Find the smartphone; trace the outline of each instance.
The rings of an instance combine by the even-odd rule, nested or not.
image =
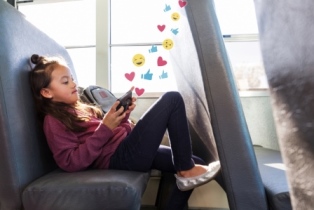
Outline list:
[[[124,111],[128,110],[128,108],[132,103],[132,92],[130,89],[129,91],[124,94],[124,95],[117,99],[117,100],[121,102],[120,103],[117,107],[116,110],[119,110],[121,107],[121,105],[124,109]]]

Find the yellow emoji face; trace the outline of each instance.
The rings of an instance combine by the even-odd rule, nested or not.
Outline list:
[[[134,55],[132,60],[134,65],[138,67],[143,66],[145,62],[145,57],[141,54],[137,54],[135,55]]]
[[[172,20],[177,21],[180,19],[180,14],[176,12],[174,12],[173,14],[172,12],[171,18]]]
[[[162,44],[164,48],[168,50],[172,49],[172,48],[174,44],[172,40],[170,39],[165,39]]]

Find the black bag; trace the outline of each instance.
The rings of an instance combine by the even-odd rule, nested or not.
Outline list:
[[[83,102],[95,105],[101,108],[104,113],[107,113],[110,109],[117,99],[110,91],[102,87],[92,85],[85,88],[79,87],[80,98]]]

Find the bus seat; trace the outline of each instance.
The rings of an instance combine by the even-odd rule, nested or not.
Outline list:
[[[263,182],[269,205],[269,209],[274,210],[292,210],[291,202],[290,198],[289,187],[286,176],[286,168],[283,163],[282,156],[281,158],[281,153],[275,150],[264,148],[260,146],[254,146],[254,148],[257,159],[259,169]]]
[[[314,58],[313,54],[314,50],[314,41],[313,37],[314,31],[313,21],[314,17],[314,2],[310,0],[301,1],[285,0],[272,1],[270,0],[259,1],[255,0],[255,5],[263,60],[270,90],[277,133],[284,162],[287,167],[287,176],[291,194],[291,200],[293,209],[313,209],[314,203],[314,184],[313,180],[314,170],[314,111],[313,107],[314,101],[313,91],[314,87]]]
[[[73,71],[74,69],[70,57],[65,49],[25,20],[24,16],[5,1],[0,0],[0,165],[1,169],[0,178],[0,209],[11,210],[81,210],[118,209],[139,210],[141,205],[141,197],[146,187],[149,177],[149,173],[144,173],[128,171],[100,170],[91,170],[74,173],[67,173],[57,168],[45,140],[41,127],[37,122],[32,98],[28,80],[28,74],[30,70],[29,59],[32,54],[51,55],[63,56]]]
[[[266,195],[265,184],[268,180],[263,180],[260,171],[265,169],[259,166],[257,160],[261,156],[256,156],[246,122],[237,88],[234,81],[233,76],[226,51],[212,0],[199,0],[195,1],[188,1],[187,5],[184,9],[188,21],[182,21],[180,27],[189,31],[173,37],[175,47],[170,51],[171,61],[176,78],[178,88],[185,100],[187,113],[190,125],[194,152],[209,162],[219,158],[222,166],[221,175],[217,177],[217,181],[223,187],[226,192],[230,209],[245,210],[251,209],[258,210],[267,210],[270,206],[269,204],[272,200]],[[274,180],[283,178],[284,180],[286,175],[282,173],[282,177],[273,177]],[[282,190],[288,193],[288,186]],[[258,149],[263,151],[263,147]],[[181,17],[185,17],[184,13]]]

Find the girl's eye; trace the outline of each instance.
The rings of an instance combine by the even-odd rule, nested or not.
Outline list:
[[[63,84],[68,84],[69,82],[68,81],[64,81]]]

